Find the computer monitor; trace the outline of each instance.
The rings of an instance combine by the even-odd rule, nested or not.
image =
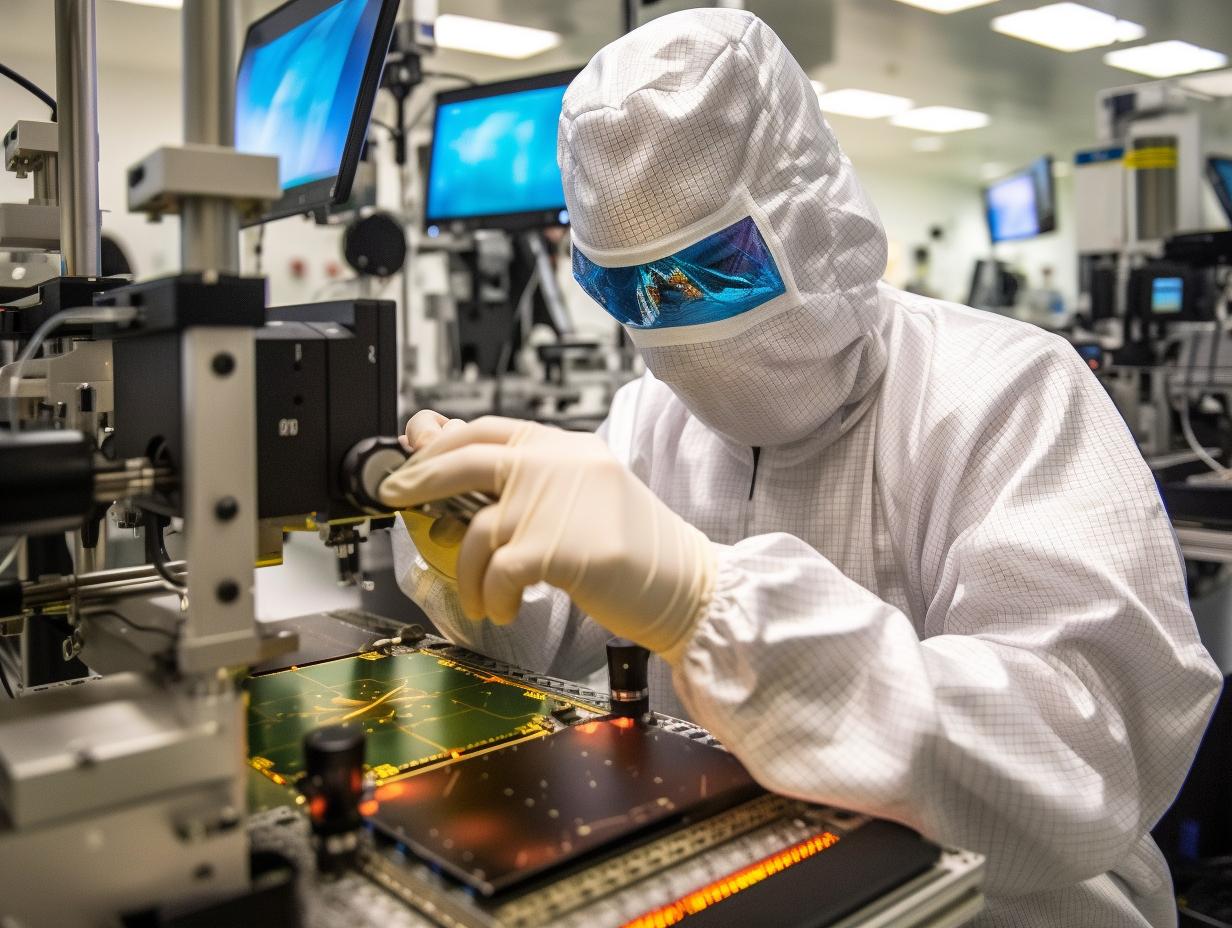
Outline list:
[[[1051,156],[1043,156],[1025,168],[984,188],[985,210],[991,238],[993,243],[1030,238],[1056,229],[1055,193]]]
[[[494,228],[512,230],[567,224],[568,220],[556,154],[557,131],[564,91],[578,71],[574,70],[444,92],[437,95],[433,137],[426,177],[425,226],[430,237],[445,229]]]
[[[255,22],[247,30],[236,83],[235,146],[239,151],[278,156],[282,196],[257,222],[318,210],[347,201],[365,137],[398,7],[398,0],[291,0]]]
[[[1232,157],[1213,156],[1207,159],[1207,175],[1212,186],[1230,224],[1232,224]]]

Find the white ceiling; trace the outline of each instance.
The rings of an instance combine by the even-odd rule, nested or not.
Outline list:
[[[835,115],[831,122],[853,160],[930,175],[978,182],[981,168],[992,161],[1012,168],[1045,151],[1064,157],[1092,139],[1095,91],[1137,81],[1136,76],[1102,64],[1102,49],[1066,54],[993,33],[988,24],[995,15],[1040,5],[1045,0],[1005,0],[945,17],[888,0],[749,0],[745,5],[764,17],[784,38],[811,75],[833,89],[857,87],[908,96],[922,104],[944,104],[981,110],[993,116],[989,128],[947,136],[941,152],[920,155],[909,148],[915,131]],[[621,30],[620,0],[439,0],[440,10],[555,29],[566,37],[561,47],[526,61],[512,62],[443,50],[425,64],[428,69],[461,72],[484,81],[581,64]],[[100,67],[158,72],[161,80],[175,80],[179,58],[179,13],[109,0],[97,0]],[[1148,41],[1177,38],[1232,54],[1232,2],[1228,0],[1084,0],[1087,4],[1145,26]],[[43,61],[44,81],[52,74],[52,0],[4,0],[3,26],[0,30],[0,60]],[[277,5],[275,0],[240,0],[246,17]],[[662,0],[647,10],[654,15],[699,4]]]

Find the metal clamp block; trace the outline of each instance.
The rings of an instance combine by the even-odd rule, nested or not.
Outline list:
[[[276,157],[240,153],[228,147],[200,144],[160,148],[130,168],[127,177],[129,211],[149,213],[153,219],[168,214],[178,214],[185,200],[198,198],[233,201],[241,214],[258,215],[265,204],[278,199],[282,193],[278,177],[278,161]]]
[[[3,138],[5,163],[7,170],[15,172],[20,179],[45,156],[58,154],[58,128],[56,123],[30,120],[18,120]]]

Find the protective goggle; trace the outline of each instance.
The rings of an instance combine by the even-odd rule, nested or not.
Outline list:
[[[619,322],[636,329],[654,329],[694,325],[728,319],[753,309],[786,292],[786,287],[772,254],[752,217],[747,217],[667,257],[642,264],[619,267],[603,267],[590,260],[575,246],[573,250],[573,275],[583,289]]]

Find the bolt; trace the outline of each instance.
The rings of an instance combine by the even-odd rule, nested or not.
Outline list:
[[[216,588],[216,595],[218,600],[223,603],[230,603],[235,601],[240,595],[240,589],[238,584],[233,580],[228,579],[220,582]]]
[[[218,500],[215,506],[215,512],[216,518],[220,521],[226,522],[232,519],[237,515],[239,508],[237,500],[231,496],[227,496]]]
[[[211,364],[212,369],[217,376],[221,377],[225,377],[231,374],[235,367],[235,359],[229,352],[220,352],[213,357]]]

